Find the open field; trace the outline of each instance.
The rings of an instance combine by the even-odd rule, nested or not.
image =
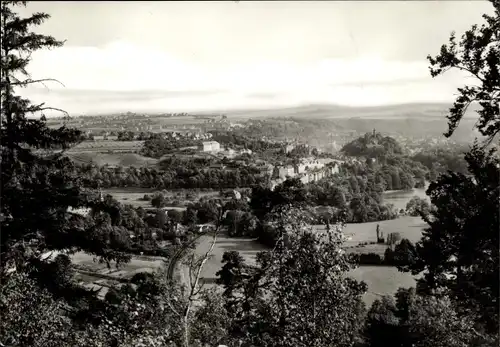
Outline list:
[[[156,117],[152,118],[155,124],[160,124],[164,127],[171,127],[175,129],[180,127],[182,130],[182,126],[194,124],[198,124],[197,125],[205,123],[208,119],[194,117],[194,116],[171,117],[166,117],[158,116],[160,117]]]
[[[107,189],[102,189],[103,194],[109,194],[113,196],[117,201],[123,204],[129,204],[135,207],[150,208],[152,207],[150,201],[142,200],[145,194],[150,195],[154,193],[155,189],[139,188],[111,188]]]
[[[256,254],[259,252],[267,249],[266,247],[257,242],[252,238],[233,238],[223,235],[219,235],[210,258],[205,264],[202,273],[202,280],[209,286],[215,285],[216,273],[222,268],[222,256],[227,251],[237,251],[243,256],[248,264],[255,264]],[[198,244],[195,251],[197,255],[204,255],[209,250],[212,240],[212,236],[208,235],[203,235],[198,240]],[[184,277],[188,278],[186,273]]]
[[[77,164],[90,164],[92,163],[98,166],[102,166],[107,165],[111,166],[134,167],[140,168],[141,167],[153,167],[157,165],[158,161],[157,159],[146,157],[133,153],[110,153],[88,152],[70,152],[66,155]]]
[[[391,295],[400,287],[415,286],[415,279],[411,274],[401,273],[394,267],[376,266],[362,266],[348,273],[352,278],[365,281],[368,285],[370,291],[364,295],[364,299],[367,304],[371,304],[379,295]],[[388,232],[399,232],[403,238],[407,238],[414,242],[419,240],[425,224],[419,217],[403,217],[395,220],[357,224],[348,224],[344,230],[352,239],[346,242],[345,246],[354,246],[362,242],[376,241],[375,227],[378,223],[385,236]],[[231,238],[222,235],[218,239],[213,251],[212,256],[206,264],[203,270],[202,276],[205,283],[210,286],[215,285],[216,272],[222,268],[222,257],[225,251],[238,251],[246,260],[250,264],[254,264],[256,254],[267,248],[250,238]],[[348,252],[371,252],[383,254],[386,249],[386,245],[368,245],[362,248],[350,248]],[[210,235],[205,235],[200,238],[196,251],[197,255],[202,255],[209,249],[212,239]],[[319,231],[324,230],[324,226],[316,226]]]
[[[161,267],[165,261],[162,257],[149,257],[133,256],[130,262],[122,265],[118,269],[113,263],[109,269],[105,263],[100,264],[94,261],[92,256],[82,252],[78,252],[71,256],[72,262],[80,268],[92,271],[98,274],[112,276],[118,278],[124,278],[128,279],[137,273],[142,272],[150,272]]]
[[[363,298],[366,304],[369,305],[381,295],[391,295],[395,293],[399,287],[410,287],[415,285],[415,278],[411,274],[398,272],[395,267],[375,266],[361,266],[348,273],[348,276],[358,280],[362,280],[366,282],[368,286],[368,291]],[[202,279],[208,288],[215,286],[216,273],[222,268],[222,257],[225,251],[237,251],[244,257],[248,264],[255,264],[257,253],[267,249],[253,239],[247,238],[231,238],[224,236],[218,238],[211,257],[206,263],[203,269],[202,275]],[[199,243],[196,249],[196,254],[203,255],[210,247],[212,241],[212,237],[208,235],[204,235],[199,239]],[[185,267],[183,277],[189,278]]]
[[[397,219],[384,221],[354,224],[354,223],[347,224],[344,229],[344,233],[349,239],[345,243],[346,247],[353,247],[362,242],[376,242],[376,228],[378,224],[385,238],[390,233],[398,232],[401,236],[403,238],[409,239],[413,243],[417,242],[422,236],[422,232],[426,226],[426,223],[419,217],[404,216]],[[356,248],[349,248],[348,252],[359,253],[369,253],[371,252],[383,255],[387,246],[385,245],[374,244]],[[320,232],[325,230],[325,225],[315,225],[315,228]]]
[[[370,306],[375,300],[380,298],[383,295],[392,295],[396,293],[397,289],[401,287],[406,288],[416,286],[416,279],[420,276],[412,276],[411,274],[399,272],[396,267],[376,266],[361,266],[349,272],[350,277],[357,280],[366,282],[368,289],[367,293],[365,293],[363,298],[366,305]]]
[[[147,272],[153,272],[159,269],[166,264],[167,259],[159,257],[149,257],[133,256],[130,262],[117,268],[114,263],[108,268],[106,264],[95,262],[92,256],[82,252],[79,252],[70,257],[77,270],[76,280],[84,283],[86,287],[96,290],[100,288],[99,295],[103,296],[107,293],[109,285],[118,283],[121,281],[131,279],[136,273]]]
[[[67,151],[71,153],[75,152],[77,153],[90,152],[105,152],[109,151],[132,152],[138,152],[142,147],[145,141],[122,141],[100,140],[95,141],[84,141]]]

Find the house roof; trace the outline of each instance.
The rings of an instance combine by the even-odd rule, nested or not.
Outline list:
[[[205,145],[220,144],[216,141],[203,141],[202,144]]]

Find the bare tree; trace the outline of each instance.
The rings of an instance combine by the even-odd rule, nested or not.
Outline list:
[[[182,325],[184,344],[185,347],[190,347],[190,330],[191,316],[196,302],[199,302],[199,295],[204,288],[205,283],[202,281],[201,276],[203,269],[206,263],[210,258],[217,241],[217,239],[222,227],[226,212],[222,208],[222,206],[218,205],[218,215],[215,223],[215,227],[209,249],[201,256],[197,257],[195,252],[191,251],[189,256],[183,263],[188,269],[188,283],[187,294],[185,294],[185,302],[181,310],[176,310],[171,302],[168,303],[173,312],[182,320]],[[180,256],[174,256],[169,265],[169,276],[172,277],[172,272],[176,262],[180,260]],[[186,247],[185,248],[178,254],[185,253]],[[196,241],[198,237],[193,240]]]

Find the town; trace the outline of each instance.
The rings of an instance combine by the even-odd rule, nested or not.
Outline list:
[[[495,1],[378,3],[385,11],[361,2],[157,2],[32,2],[4,1],[1,5],[1,85],[0,346],[19,347],[138,347],[251,347],[255,346],[316,347],[491,347],[499,345],[499,219],[500,47],[498,42],[500,8]],[[452,73],[470,73],[466,79]]]

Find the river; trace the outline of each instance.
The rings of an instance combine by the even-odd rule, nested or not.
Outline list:
[[[389,203],[393,204],[398,211],[401,209],[405,209],[408,202],[415,195],[423,199],[429,199],[426,193],[426,189],[429,187],[427,182],[424,188],[415,188],[410,191],[406,191],[394,190],[386,191],[383,193],[384,203]]]
[[[399,287],[411,287],[416,285],[415,277],[408,273],[399,272],[395,267],[375,266],[361,266],[349,272],[349,274],[352,278],[366,282],[368,286],[368,291],[364,296],[364,300],[367,305],[371,305],[381,295],[394,294]],[[382,232],[386,235],[391,232],[399,232],[402,238],[406,238],[413,242],[417,242],[421,237],[422,232],[427,224],[419,217],[404,216],[395,220],[356,224],[348,224],[345,229],[346,234],[352,232],[357,238],[348,242],[355,242],[366,233],[374,233],[377,224],[379,224]],[[415,188],[411,191],[388,191],[384,192],[384,203],[390,203],[394,205],[397,210],[405,209],[408,201],[415,195],[421,198],[429,199],[425,192],[429,184],[426,184],[425,188]]]

